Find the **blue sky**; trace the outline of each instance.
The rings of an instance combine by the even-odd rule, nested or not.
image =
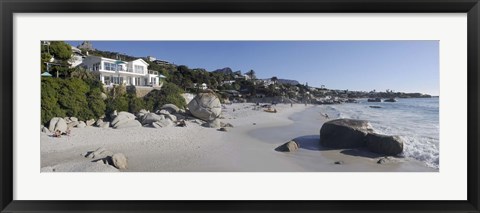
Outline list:
[[[139,57],[151,56],[180,65],[186,65],[191,68],[204,68],[209,71],[229,66],[234,71],[239,70],[246,72],[252,69],[256,72],[258,78],[269,78],[274,77],[297,80],[303,84],[307,82],[309,86],[319,87],[323,85],[331,89],[344,89],[366,91],[376,90],[381,91],[390,90],[406,92],[420,92],[439,96],[439,41],[433,41],[91,41],[95,49],[124,53],[128,55]],[[82,41],[66,41],[76,47]]]

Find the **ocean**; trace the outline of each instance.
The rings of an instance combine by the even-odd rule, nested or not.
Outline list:
[[[367,102],[367,99],[360,99],[358,103],[350,103],[335,105],[320,105],[320,111],[329,115],[330,119],[339,118],[346,118],[368,120],[372,125],[376,133],[391,135],[398,135],[405,140],[403,157],[415,159],[425,163],[428,167],[439,169],[439,98],[414,98],[410,99],[397,99],[397,102]],[[372,108],[369,106],[377,106],[381,108]]]

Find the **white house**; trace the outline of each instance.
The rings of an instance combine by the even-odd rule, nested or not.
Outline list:
[[[86,56],[81,52],[81,50],[75,47],[71,46],[72,51],[72,55],[70,61],[69,59],[70,67],[71,68],[75,67],[81,64]]]
[[[147,56],[147,60],[151,62],[156,61],[154,60],[158,60],[154,57],[152,56]]]
[[[99,73],[100,79],[102,83],[106,85],[121,84],[139,86],[159,86],[159,76],[157,71],[148,71],[148,63],[141,59],[134,60],[129,62],[113,59],[97,56],[88,56],[85,57],[81,66],[90,71]]]
[[[201,89],[202,90],[206,90],[208,88],[206,83],[203,83],[199,85],[200,84],[194,83],[193,84],[193,88]]]
[[[221,85],[226,85],[224,84],[229,85],[230,85],[236,82],[235,80],[230,80],[228,81],[222,81]]]

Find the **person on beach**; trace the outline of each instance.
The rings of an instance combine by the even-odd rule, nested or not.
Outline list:
[[[329,119],[329,117],[327,113],[324,114],[326,115],[324,115],[326,119]]]
[[[60,130],[56,130],[53,135],[53,137],[59,137],[57,138],[61,137],[61,133],[62,134]]]

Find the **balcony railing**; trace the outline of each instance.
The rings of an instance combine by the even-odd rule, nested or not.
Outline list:
[[[128,67],[126,71],[123,72],[128,72],[140,74],[145,74],[145,71],[144,70],[140,70],[129,68]]]
[[[129,68],[125,69],[118,69],[119,72],[125,72],[134,73],[141,74],[145,74],[145,71],[143,70],[137,70]],[[110,70],[102,69],[106,71],[116,72],[118,70]],[[90,68],[88,69],[91,71],[98,71],[98,68],[97,70]],[[154,74],[152,73],[150,73],[150,69],[148,73],[150,74]],[[155,72],[157,72],[156,70]]]

